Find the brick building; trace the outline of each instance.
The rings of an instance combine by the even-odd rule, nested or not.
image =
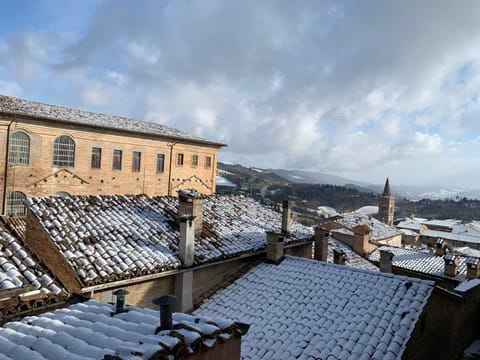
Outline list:
[[[175,194],[181,188],[192,188],[204,194],[212,194],[215,190],[217,154],[223,144],[199,138],[160,124],[51,105],[0,95],[0,169],[0,196],[2,214],[24,214],[24,199],[33,196],[97,194],[136,194],[159,195]]]

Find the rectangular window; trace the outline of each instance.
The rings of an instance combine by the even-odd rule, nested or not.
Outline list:
[[[157,155],[157,173],[164,172],[164,169],[165,155],[160,153],[158,154]]]
[[[101,159],[102,149],[97,147],[92,147],[91,160],[91,168],[100,169],[101,167]]]
[[[193,167],[197,167],[198,165],[198,155],[192,155],[191,162],[191,166]]]
[[[183,165],[184,161],[184,154],[182,153],[178,153],[177,156],[177,165]]]
[[[141,152],[134,151],[132,157],[132,171],[134,172],[138,172],[140,171],[141,163]]]
[[[117,170],[121,170],[122,168],[122,150],[114,150],[113,153],[113,162],[112,169]]]
[[[210,156],[206,156],[205,161],[205,166],[206,168],[210,168],[212,164],[212,157]]]

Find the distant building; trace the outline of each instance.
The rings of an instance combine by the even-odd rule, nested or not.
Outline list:
[[[388,225],[393,225],[394,215],[395,198],[393,196],[390,187],[389,180],[387,177],[382,196],[379,197],[379,209],[378,214],[379,220]]]
[[[362,256],[365,257],[372,252],[379,246],[386,245],[401,246],[402,242],[402,235],[400,231],[394,227],[384,223],[371,216],[364,215],[354,212],[350,212],[323,220],[321,225],[329,229],[333,238],[341,241],[350,247],[353,251]]]
[[[179,189],[192,188],[204,194],[215,193],[215,186],[218,151],[224,144],[200,138],[160,124],[68,108],[0,95],[0,188],[1,214],[12,214],[21,215],[25,214],[24,199],[34,196],[104,194],[123,194],[174,195]]]

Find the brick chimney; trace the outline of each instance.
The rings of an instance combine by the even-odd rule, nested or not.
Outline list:
[[[380,252],[380,270],[381,272],[390,273],[392,272],[392,261],[394,254],[390,251],[381,249]]]
[[[480,278],[480,259],[476,257],[467,257],[466,261],[467,269],[467,279],[476,279]]]
[[[336,248],[333,252],[334,254],[334,263],[340,265],[345,265],[346,257],[346,256],[345,252],[341,249]]]
[[[292,202],[289,200],[284,200],[282,204],[282,225],[281,230],[282,234],[289,236],[291,229],[291,216]]]
[[[203,221],[203,216],[204,196],[196,191],[194,190],[183,189],[178,191],[178,196],[179,202],[178,209],[177,213],[179,217],[186,214],[195,217],[194,226],[195,235],[197,236],[202,233]]]
[[[440,256],[444,256],[446,253],[447,246],[447,242],[445,239],[441,238],[437,238],[436,242],[435,243],[435,255]]]
[[[370,234],[371,230],[368,225],[363,224],[359,224],[353,228],[354,235],[353,250],[356,253],[364,257],[368,256],[369,252],[369,248]]]
[[[328,245],[329,231],[323,227],[317,226],[314,230],[314,259],[326,262],[328,255]]]
[[[266,232],[267,236],[266,258],[267,262],[271,263],[278,264],[283,260],[284,254],[284,237],[280,234],[273,232]]]
[[[446,276],[456,277],[454,276],[456,276],[458,272],[459,256],[455,254],[450,252],[451,253],[447,253],[444,257],[445,264],[445,268],[444,272]]]
[[[194,225],[195,217],[193,216],[184,214],[180,216],[180,229],[179,252],[179,256],[183,266],[185,267],[189,267],[193,266],[194,262],[194,242],[195,238],[194,229]]]

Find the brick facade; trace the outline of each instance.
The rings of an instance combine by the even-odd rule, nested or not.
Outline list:
[[[217,155],[221,144],[208,144],[194,141],[163,138],[155,135],[148,135],[77,124],[58,123],[54,121],[22,117],[0,116],[0,147],[3,154],[0,158],[0,198],[5,205],[6,196],[15,191],[22,192],[27,197],[52,195],[58,192],[66,192],[70,194],[130,194],[165,195],[175,195],[178,190],[184,188],[192,188],[204,194],[212,194],[215,190]],[[26,133],[30,139],[30,153],[28,164],[5,164],[8,155],[7,132],[11,135],[18,131]],[[53,165],[53,143],[60,135],[68,135],[75,143],[75,163],[73,167],[59,167]],[[114,150],[122,150],[122,163],[121,170],[112,169]],[[100,168],[92,168],[92,151],[94,147],[101,149],[101,157]],[[141,152],[140,167],[139,172],[132,169],[132,152]],[[157,171],[157,154],[164,154],[163,171]],[[183,166],[177,163],[179,154],[183,154]]]

